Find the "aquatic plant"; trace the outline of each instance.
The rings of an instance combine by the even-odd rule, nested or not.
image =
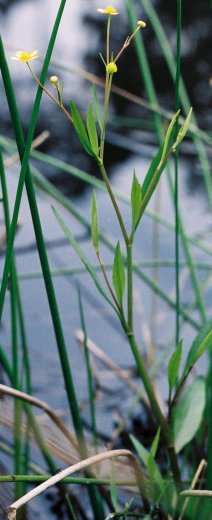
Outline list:
[[[2,316],[7,286],[10,279],[11,317],[13,352],[12,366],[5,355],[4,349],[0,349],[0,358],[14,388],[9,394],[20,399],[15,406],[15,427],[14,442],[15,474],[12,478],[16,483],[16,500],[8,508],[8,520],[15,519],[18,508],[52,485],[72,481],[63,480],[77,470],[85,470],[83,478],[76,480],[88,487],[94,518],[98,520],[108,514],[107,518],[154,518],[157,512],[167,518],[195,518],[200,506],[198,502],[188,504],[188,497],[212,497],[211,489],[193,489],[197,484],[202,486],[200,474],[206,466],[199,460],[191,468],[196,473],[188,491],[184,476],[184,467],[190,463],[183,461],[186,446],[191,446],[196,434],[203,435],[201,428],[210,404],[211,378],[200,376],[188,383],[188,377],[198,360],[212,346],[212,328],[207,316],[200,286],[179,212],[178,184],[179,168],[178,148],[190,128],[191,121],[195,122],[191,107],[183,120],[180,111],[180,50],[181,28],[181,2],[178,2],[176,71],[175,84],[175,112],[170,119],[165,132],[157,113],[155,124],[158,133],[159,147],[141,183],[136,173],[132,172],[131,190],[128,202],[131,208],[131,221],[129,230],[119,203],[120,195],[114,190],[105,165],[105,146],[107,131],[109,105],[114,77],[119,72],[117,63],[131,43],[135,43],[150,102],[154,106],[156,99],[140,33],[147,25],[145,21],[135,19],[133,1],[126,1],[132,31],[116,53],[111,51],[111,22],[117,23],[119,12],[111,4],[97,11],[107,16],[105,57],[101,55],[105,75],[103,108],[98,99],[97,89],[93,87],[92,98],[84,121],[74,101],[66,108],[63,102],[63,86],[58,72],[49,78],[53,91],[46,87],[47,72],[59,25],[66,2],[62,0],[60,5],[40,77],[36,75],[29,62],[39,57],[37,51],[17,51],[14,60],[26,63],[38,87],[27,138],[25,144],[11,79],[2,42],[0,42],[0,62],[3,81],[21,163],[21,168],[12,218],[10,219],[7,188],[2,157],[0,163],[2,191],[7,237],[7,245],[0,294],[0,315]],[[83,426],[55,292],[35,194],[33,174],[29,165],[29,158],[42,94],[47,95],[69,120],[85,152],[96,162],[103,182],[90,179],[84,175],[85,181],[107,191],[119,226],[120,237],[115,244],[110,242],[101,230],[98,212],[98,194],[93,191],[90,224],[80,214],[79,218],[90,229],[91,239],[99,266],[93,265],[73,235],[59,210],[53,207],[55,217],[64,234],[89,274],[102,298],[107,302],[121,326],[133,355],[138,375],[156,425],[155,435],[148,450],[134,435],[130,436],[132,449],[137,453],[138,459],[128,450],[107,450],[89,457],[90,446],[87,442]],[[154,193],[172,156],[175,162],[174,204],[175,210],[175,230],[176,299],[173,305],[176,315],[176,324],[174,348],[167,362],[167,380],[168,386],[167,407],[161,405],[156,392],[150,371],[137,339],[134,323],[134,274],[136,270],[133,253],[136,234]],[[28,354],[14,251],[14,240],[24,183],[26,187],[36,239],[58,350],[64,382],[76,436],[75,440],[47,404],[29,397],[32,392]],[[81,461],[52,477],[27,494],[19,481],[28,481],[23,474],[21,413],[25,410],[29,427],[34,431],[51,472],[55,469],[55,464],[31,412],[30,404],[42,407],[53,419],[69,440],[76,445]],[[183,353],[183,342],[180,338],[180,315],[192,322],[192,317],[181,307],[179,285],[180,264],[179,249],[179,237],[182,239],[195,293],[195,302],[202,320],[196,336],[187,354]],[[122,507],[118,492],[118,482],[112,467],[109,479],[102,479],[98,474],[98,467],[92,472],[89,465],[120,456],[129,457],[133,462],[135,477],[132,485],[137,486],[140,498],[139,505],[131,500]],[[84,346],[88,379],[88,390],[94,449],[100,451],[95,415],[95,396],[82,298],[80,288],[78,292],[80,316],[83,334],[81,342]],[[77,212],[57,190],[35,172],[34,178],[40,186],[69,210]],[[17,343],[17,327],[21,329],[23,348],[24,366],[27,382],[27,395],[23,391]],[[102,241],[112,250],[111,275],[103,258]],[[77,517],[65,489],[62,485],[61,493],[66,502],[70,518]],[[162,446],[168,462],[165,472],[160,466],[156,456]],[[209,520],[208,504],[204,502],[201,510],[202,518]],[[26,472],[29,464],[29,438],[25,444]],[[103,486],[110,484],[111,498],[106,501]],[[209,446],[212,427],[209,420]],[[173,181],[169,171],[169,181],[173,190]],[[2,148],[10,145],[2,139]],[[151,284],[152,290],[157,291],[153,280]],[[9,393],[2,385],[0,391]],[[210,475],[206,480],[210,487]],[[0,482],[7,481],[1,476]],[[43,157],[43,161],[52,159]]]

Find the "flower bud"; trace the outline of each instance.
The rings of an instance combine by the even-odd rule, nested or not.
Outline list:
[[[57,76],[55,75],[54,75],[50,77],[50,82],[53,84],[58,84],[59,80]]]
[[[145,28],[146,27],[146,23],[143,21],[141,20],[137,22],[137,25],[141,28]]]
[[[110,74],[116,73],[117,71],[118,70],[116,65],[115,62],[111,61],[113,62],[109,62],[106,67],[106,71]]]

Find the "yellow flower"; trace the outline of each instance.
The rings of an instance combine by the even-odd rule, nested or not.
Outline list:
[[[104,9],[102,9],[100,8],[96,10],[101,13],[106,14],[113,16],[119,14],[117,10],[111,5],[109,5]]]
[[[11,59],[16,60],[22,62],[27,62],[32,60],[38,58],[38,52],[35,50],[30,53],[26,51],[18,51],[15,53],[15,57],[11,57]]]
[[[59,80],[57,76],[54,75],[50,77],[50,82],[55,85],[56,84],[58,84]]]
[[[117,67],[115,63],[116,62],[111,61],[113,62],[109,62],[106,67],[107,72],[110,74],[116,73],[117,71]]]
[[[141,20],[137,22],[137,25],[142,28],[145,28],[146,27],[146,23],[143,21]]]

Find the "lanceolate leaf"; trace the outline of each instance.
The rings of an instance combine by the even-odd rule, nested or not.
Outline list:
[[[179,369],[181,361],[182,353],[182,339],[178,344],[175,350],[172,354],[169,361],[167,369],[168,379],[170,390],[174,388],[178,374]]]
[[[55,208],[52,208],[55,216],[60,226],[73,248],[80,258],[82,262],[91,276],[97,288],[102,295],[113,308],[116,312],[117,312],[116,308],[108,297],[100,283],[95,270],[85,255],[69,230],[67,226]]]
[[[170,123],[165,137],[163,149],[161,159],[162,162],[169,150],[170,143],[172,136],[172,132],[175,124],[179,115],[180,111],[180,109],[179,109],[174,116]]]
[[[141,186],[134,172],[131,193],[131,198],[132,218],[132,232],[135,232],[137,226],[139,222],[140,214],[142,199],[142,195]]]
[[[189,351],[187,357],[183,374],[183,376],[185,376],[187,372],[191,369],[196,362],[207,349],[212,348],[212,320],[210,320],[200,331],[193,342]]]
[[[142,187],[142,192],[143,200],[140,219],[148,203],[151,198],[160,179],[162,173],[166,166],[167,162],[166,157],[170,150],[173,143],[173,138],[174,126],[177,118],[179,114],[179,110],[174,116],[169,126],[164,140],[164,144],[162,145],[152,161],[149,169],[144,180]]]
[[[172,430],[174,434],[174,441],[176,452],[180,452],[183,447],[192,440],[198,430],[202,420],[206,402],[206,380],[202,377],[197,377],[193,382],[186,392],[181,400],[174,406],[172,414]]]
[[[121,253],[120,245],[119,241],[116,247],[114,260],[113,269],[113,282],[118,301],[121,306],[122,302],[122,301],[125,288],[125,272],[124,265]]]
[[[150,450],[150,453],[152,456],[154,460],[157,452],[157,451],[160,439],[160,434],[161,430],[160,427],[159,427],[156,434],[154,439]]]
[[[163,487],[163,479],[157,464],[155,460],[156,453],[158,448],[160,437],[160,428],[158,428],[156,435],[154,439],[148,456],[147,463],[147,468],[149,475],[151,479],[156,481],[162,491]]]
[[[130,439],[140,458],[146,468],[147,468],[150,478],[155,480],[157,483],[161,491],[164,489],[164,485],[163,478],[159,469],[158,465],[154,459],[156,454],[157,449],[160,436],[160,429],[158,429],[157,433],[153,442],[150,452],[132,435],[130,435]]]
[[[93,112],[92,105],[90,105],[87,115],[87,126],[88,134],[91,146],[94,154],[98,157],[98,139],[96,127],[96,124]]]
[[[84,148],[87,152],[89,154],[92,156],[95,156],[90,143],[88,137],[84,124],[78,110],[77,109],[73,101],[70,101],[71,115],[72,115],[73,123],[75,129],[81,143]]]
[[[167,162],[166,160],[160,167],[162,153],[163,149],[163,145],[157,153],[153,159],[151,163],[148,171],[142,185],[142,198],[143,196],[142,206],[139,219],[142,215],[149,201],[150,200],[159,181],[162,173],[166,166]]]
[[[180,129],[178,133],[176,141],[175,146],[178,146],[186,134],[189,127],[192,114],[192,108],[190,108],[188,115],[184,123]]]
[[[96,198],[95,191],[93,191],[92,201],[92,205],[91,224],[91,231],[93,244],[96,252],[97,252],[99,248],[98,239],[98,216]]]

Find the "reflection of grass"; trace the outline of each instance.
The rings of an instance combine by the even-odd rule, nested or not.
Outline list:
[[[26,391],[29,397],[20,393],[14,412],[14,468],[16,487],[16,498],[24,497],[11,508],[9,518],[15,518],[15,511],[37,493],[25,495],[28,469],[30,464],[30,430],[32,429],[51,474],[57,466],[53,456],[59,448],[55,440],[46,443],[45,431],[41,432],[29,406],[32,391],[30,357],[30,331],[27,339],[24,314],[19,286],[22,280],[42,276],[45,284],[64,382],[75,432],[74,443],[81,461],[41,487],[39,492],[56,483],[76,470],[85,470],[84,477],[76,481],[87,486],[94,518],[100,520],[110,511],[108,518],[135,516],[141,511],[148,518],[152,518],[157,508],[170,518],[183,517],[185,509],[189,519],[195,518],[201,504],[182,500],[178,494],[186,485],[183,480],[185,465],[190,476],[196,475],[195,485],[203,485],[196,471],[201,460],[189,460],[194,438],[202,455],[207,419],[203,410],[210,406],[210,393],[206,391],[206,378],[197,377],[185,391],[185,383],[199,357],[211,346],[212,335],[205,298],[205,290],[210,282],[208,278],[208,264],[194,259],[193,244],[202,253],[212,254],[211,246],[186,233],[186,222],[181,215],[178,188],[179,169],[178,146],[185,135],[190,118],[177,120],[178,114],[172,115],[159,107],[145,48],[136,20],[134,1],[126,1],[133,36],[126,40],[127,44],[135,37],[135,49],[148,100],[142,104],[153,114],[151,124],[154,128],[160,149],[152,161],[142,184],[134,173],[130,198],[114,190],[104,166],[104,146],[107,129],[108,102],[113,88],[113,75],[116,70],[115,65],[126,45],[122,46],[115,58],[109,53],[111,22],[109,15],[108,22],[106,56],[105,96],[103,116],[95,90],[93,104],[89,108],[85,125],[75,105],[71,101],[71,121],[82,145],[98,164],[102,177],[101,181],[74,167],[31,148],[48,67],[66,1],[62,0],[52,33],[38,85],[29,131],[25,143],[11,79],[1,41],[0,46],[1,71],[17,144],[1,136],[0,145],[7,152],[18,150],[21,167],[12,219],[10,221],[8,191],[2,156],[0,164],[2,195],[7,241],[7,246],[0,295],[0,313],[2,317],[8,283],[10,290],[10,312],[12,360],[8,358],[4,347],[0,347],[0,360],[12,386],[17,390]],[[96,400],[101,379],[101,374],[92,359],[89,350],[90,341],[87,331],[89,325],[83,302],[83,287],[78,294],[82,332],[80,340],[84,347],[88,386],[88,398],[93,447],[87,443],[82,423],[81,414],[53,283],[54,276],[88,273],[120,323],[125,337],[123,348],[128,343],[133,354],[141,388],[131,381],[130,390],[135,393],[130,410],[127,404],[127,419],[141,395],[148,402],[156,423],[156,430],[148,449],[134,436],[132,441],[144,468],[136,463],[133,454],[124,450],[101,453],[101,442],[98,436],[98,422]],[[74,266],[51,272],[37,204],[34,185],[60,204],[91,233],[98,264],[89,258],[72,234],[68,226],[55,208],[54,213],[67,239],[84,264],[84,268]],[[52,165],[72,176],[77,177],[98,190],[105,190],[108,194],[120,227],[119,241],[107,236],[98,218],[98,197],[93,196],[91,224],[81,210],[61,193],[33,166],[29,166],[30,155],[44,164]],[[31,272],[19,276],[15,261],[14,240],[24,184],[26,188],[41,266],[41,272]],[[140,2],[149,16],[173,78],[176,113],[181,104],[188,113],[189,101],[180,76],[181,4],[178,0],[177,39],[177,54],[175,62],[151,2],[144,0]],[[128,456],[132,459],[140,498],[139,507],[130,502],[122,506],[118,490],[120,475],[117,464],[107,474],[107,480],[100,478],[100,461],[119,456]],[[137,341],[136,294],[135,279],[144,283],[153,297],[149,323],[145,325],[144,315],[141,320],[148,353],[151,343],[151,354],[146,361]],[[154,257],[145,263],[134,257],[134,238],[144,213],[150,216],[154,223],[153,244]],[[175,224],[169,223],[159,212],[146,210],[165,168],[175,215]],[[204,177],[208,199],[212,200],[211,182],[208,172],[208,161],[204,143],[211,141],[205,132],[199,132],[194,115],[190,131]],[[160,258],[159,251],[160,247],[159,224],[170,230],[176,244],[174,260]],[[159,360],[167,366],[167,383],[169,387],[167,413],[161,403],[153,383],[156,372],[163,373]],[[176,328],[171,333],[172,339],[167,339],[168,329],[161,338],[157,322],[165,303],[176,318]],[[175,267],[175,296],[169,294],[159,283],[161,268]],[[190,349],[185,361],[180,340],[185,322],[197,336]],[[180,291],[181,271],[184,266],[193,292],[186,309]],[[168,473],[164,475],[156,461],[158,448],[164,446],[168,461]],[[71,519],[78,514],[70,500],[66,498],[66,490],[63,485],[60,489]],[[74,437],[53,411],[54,420],[69,440]],[[132,216],[131,231],[122,209],[122,202],[131,207]],[[169,157],[175,153],[175,180],[173,183]],[[110,483],[111,496],[109,500],[102,486]],[[116,377],[126,378],[126,374],[117,367]],[[109,261],[105,264],[102,256],[106,247]],[[94,472],[87,469],[91,462],[97,463]],[[119,90],[118,94],[130,99],[131,94]],[[27,425],[21,424],[24,411],[27,416]],[[170,121],[165,133],[163,117]],[[204,508],[204,520],[209,520],[208,509]],[[61,96],[58,107],[65,113]],[[187,449],[180,458],[177,452],[183,450],[186,444]],[[184,255],[181,261],[179,243],[181,243]],[[157,345],[163,345],[163,354],[157,351]],[[49,407],[43,402],[43,409],[49,413]],[[123,466],[122,485],[127,468]],[[143,271],[153,267],[152,275]],[[90,450],[94,450],[95,456],[89,459]],[[200,277],[200,270],[206,273],[206,278]],[[212,427],[209,423],[209,439],[212,434]],[[115,366],[107,357],[110,368]],[[131,101],[140,103],[134,95]],[[146,315],[145,301],[141,304]],[[96,121],[95,110],[100,128],[100,133]]]

